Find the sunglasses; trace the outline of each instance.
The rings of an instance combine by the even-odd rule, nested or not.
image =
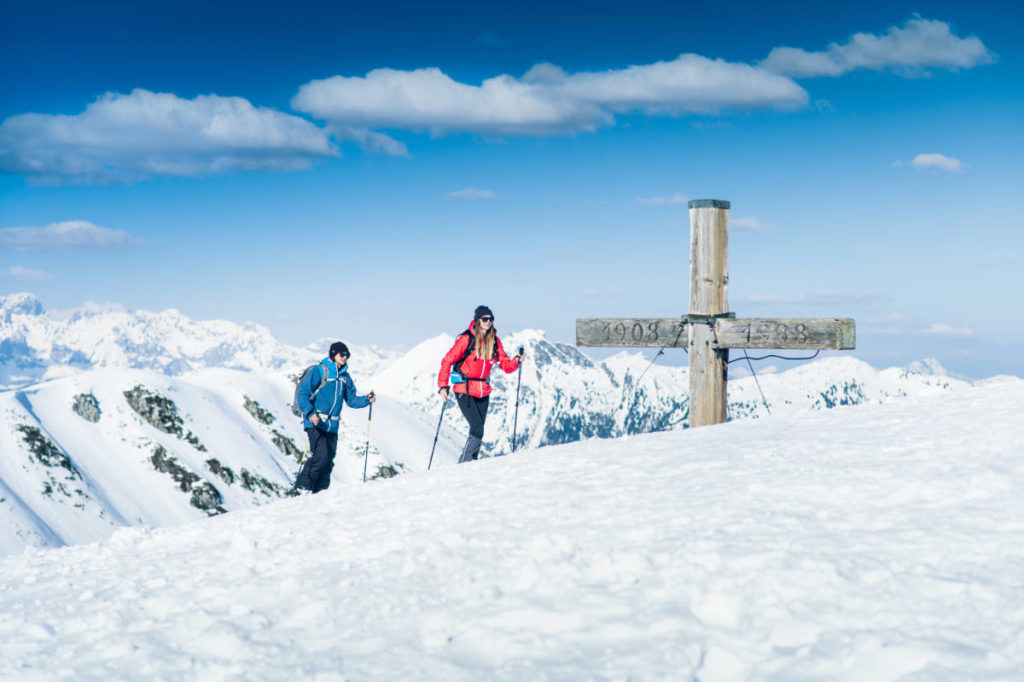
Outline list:
[[[489,322],[493,322],[494,318],[493,316],[484,316],[478,319],[482,320],[480,321]]]

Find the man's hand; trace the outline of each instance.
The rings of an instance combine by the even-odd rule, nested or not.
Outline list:
[[[309,421],[315,426],[319,425],[320,419],[318,415],[319,414],[313,414],[313,415],[309,417]]]
[[[375,394],[372,390],[367,394],[367,398],[369,402],[369,403],[374,404],[376,399]]]
[[[525,356],[525,354],[518,354],[514,357],[515,361],[519,364],[522,364],[524,360]]]
[[[449,398],[449,389],[446,387],[439,389],[439,394],[441,395],[444,402],[447,402]]]

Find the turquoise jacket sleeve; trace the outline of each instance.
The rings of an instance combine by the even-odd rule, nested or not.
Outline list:
[[[345,390],[345,401],[348,406],[354,408],[364,408],[370,405],[369,400],[367,396],[358,396],[354,381],[350,375],[346,375]]]

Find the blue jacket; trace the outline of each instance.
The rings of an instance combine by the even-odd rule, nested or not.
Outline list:
[[[314,428],[309,419],[314,413],[320,414],[320,422],[315,428],[328,432],[337,433],[340,415],[344,402],[353,408],[364,408],[370,404],[367,396],[357,396],[354,382],[349,374],[346,364],[339,373],[336,363],[325,357],[319,365],[315,366],[299,387],[297,397],[297,404],[304,414],[303,425],[304,429]],[[327,382],[312,401],[311,397],[313,392],[320,384],[325,366],[327,371]]]

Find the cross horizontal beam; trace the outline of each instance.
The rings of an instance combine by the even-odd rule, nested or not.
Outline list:
[[[745,319],[718,319],[714,325],[718,348],[759,349],[791,349],[850,350],[855,348],[855,320],[846,318],[749,318]]]
[[[595,347],[660,347],[685,348],[688,342],[684,318],[582,318],[576,320],[576,345]]]
[[[714,344],[716,348],[836,350],[855,349],[855,322],[851,318],[719,318],[714,320]],[[704,323],[691,323],[681,318],[586,318],[576,319],[576,345],[588,347],[655,347],[686,348],[688,343],[687,325]]]

